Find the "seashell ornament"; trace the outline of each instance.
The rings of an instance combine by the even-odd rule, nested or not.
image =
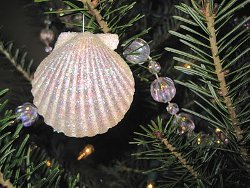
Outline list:
[[[54,49],[51,54],[46,57],[37,68],[32,81],[32,93],[34,97],[33,103],[36,105],[39,114],[43,116],[45,123],[53,127],[56,131],[61,132],[70,137],[78,137],[93,136],[107,132],[108,129],[115,126],[121,121],[128,110],[132,102],[134,93],[134,79],[131,70],[124,60],[114,51],[119,43],[117,34],[94,34],[87,32],[81,33],[67,32],[60,35],[57,41]]]

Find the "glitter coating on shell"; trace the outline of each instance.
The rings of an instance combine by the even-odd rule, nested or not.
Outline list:
[[[83,33],[65,33],[59,38],[55,47],[51,54],[44,59],[38,67],[35,73],[32,82],[32,93],[34,97],[34,103],[38,109],[38,113],[44,117],[45,123],[53,127],[56,131],[61,132],[70,137],[78,137],[93,136],[104,133],[110,128],[118,124],[129,109],[133,99],[134,91],[134,79],[131,70],[124,60],[114,50],[119,42],[117,35],[111,34],[93,34],[87,32]]]

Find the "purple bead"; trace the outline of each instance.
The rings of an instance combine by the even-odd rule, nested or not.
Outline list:
[[[37,112],[37,108],[32,104],[27,102],[22,105],[17,107],[15,111],[16,114],[18,115],[17,118],[19,120],[22,122],[23,126],[28,127],[32,125],[36,120],[38,116]]]
[[[151,90],[151,95],[155,101],[159,102],[166,103],[172,100],[176,93],[176,89],[174,83],[171,78],[165,77],[160,77],[156,79],[151,83],[150,92]]]

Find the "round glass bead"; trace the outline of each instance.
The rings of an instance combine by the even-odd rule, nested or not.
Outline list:
[[[175,103],[169,103],[169,104],[166,108],[167,112],[172,115],[174,115],[178,113],[179,112],[179,108],[177,104]]]
[[[152,74],[156,74],[160,72],[161,68],[160,64],[158,62],[151,60],[149,63],[148,68],[150,73],[151,72]]]
[[[176,93],[176,89],[174,83],[171,78],[165,77],[159,77],[152,82],[150,87],[151,95],[155,101],[159,102],[166,103],[172,100]]]
[[[144,39],[137,38],[130,44],[126,47],[123,53],[124,57],[130,62],[134,64],[143,64],[148,58],[150,54],[150,48],[146,41],[142,40]]]
[[[51,25],[52,22],[50,21],[52,20],[46,19],[45,18],[44,23],[47,25]]]
[[[188,114],[184,113],[179,113],[181,114],[176,115],[173,122],[173,125],[177,126],[178,128],[177,130],[180,135],[185,134],[183,133],[188,133],[192,132],[195,128],[195,125],[191,118]]]
[[[15,111],[15,112],[17,115],[17,119],[21,121],[23,125],[23,126],[28,127],[32,125],[36,120],[38,116],[37,112],[37,108],[32,104],[27,102],[22,105],[17,107]]]
[[[50,46],[46,46],[45,48],[45,52],[48,53],[49,53],[54,49]]]
[[[51,43],[54,39],[55,36],[53,30],[46,28],[44,29],[42,29],[40,33],[40,38],[42,42],[46,44]]]

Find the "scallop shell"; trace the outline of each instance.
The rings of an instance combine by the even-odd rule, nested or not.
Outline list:
[[[32,82],[32,93],[34,97],[34,103],[38,109],[38,113],[44,117],[45,123],[53,127],[56,131],[61,132],[70,137],[82,137],[105,133],[110,128],[116,125],[121,121],[128,110],[132,102],[134,93],[134,79],[131,70],[124,60],[114,50],[118,44],[118,36],[113,34],[93,34],[87,32],[83,33],[62,33],[59,37],[55,47],[51,54],[44,59],[38,67],[35,73]]]

